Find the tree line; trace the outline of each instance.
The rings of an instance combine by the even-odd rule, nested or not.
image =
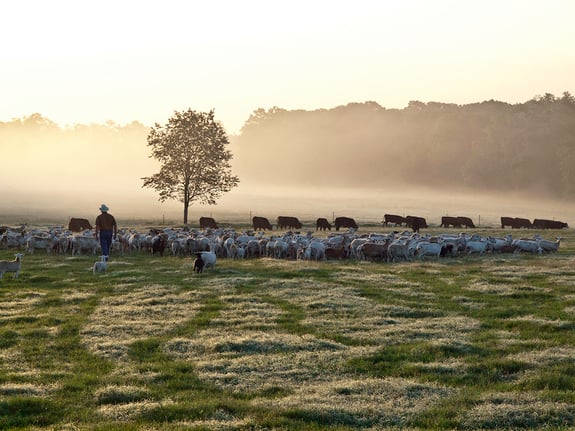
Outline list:
[[[240,170],[252,180],[283,184],[373,188],[396,187],[403,185],[430,186],[446,189],[530,192],[557,198],[575,197],[575,104],[575,97],[565,91],[560,98],[548,93],[523,103],[513,104],[492,100],[464,105],[433,102],[412,101],[404,109],[387,109],[374,102],[354,103],[334,108],[310,111],[275,108],[255,110],[235,139],[237,158],[241,163]]]
[[[431,186],[443,190],[523,192],[553,198],[568,199],[575,196],[575,104],[575,98],[567,91],[558,97],[548,93],[517,105],[493,100],[463,105],[434,102],[411,101],[404,109],[386,109],[375,102],[353,103],[329,109],[314,110],[256,109],[246,121],[239,135],[230,137],[230,154],[226,153],[236,180],[251,184],[303,187],[340,187],[370,189],[398,189],[410,186]],[[157,165],[151,159],[147,142],[153,129],[137,122],[121,126],[115,123],[80,125],[62,128],[38,113],[27,117],[0,123],[0,147],[5,160],[10,160],[0,175],[6,185],[10,178],[27,179],[18,175],[29,170],[32,162],[35,173],[42,176],[42,184],[59,184],[68,188],[72,177],[76,186],[98,175],[98,166],[105,166],[110,174],[98,180],[101,185],[107,181],[119,190],[142,186],[141,179],[153,173]],[[224,135],[221,125],[213,126]]]

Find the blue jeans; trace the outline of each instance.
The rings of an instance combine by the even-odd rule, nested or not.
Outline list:
[[[113,231],[100,231],[99,233],[100,239],[100,243],[102,251],[102,255],[107,257],[108,255],[109,257],[109,252],[112,242],[113,235]]]

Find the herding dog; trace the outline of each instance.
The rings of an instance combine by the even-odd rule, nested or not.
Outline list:
[[[204,264],[204,262],[202,258],[202,254],[200,253],[196,253],[196,258],[194,261],[194,272],[201,273],[203,272]]]

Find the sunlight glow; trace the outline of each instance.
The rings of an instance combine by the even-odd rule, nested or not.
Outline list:
[[[509,103],[522,103],[540,94],[573,91],[575,55],[570,43],[575,39],[575,2],[568,0],[521,0],[466,2],[455,0],[310,1],[296,0],[285,4],[261,0],[237,1],[132,0],[89,3],[66,0],[26,0],[3,3],[0,37],[4,42],[0,62],[2,77],[0,84],[0,123],[37,113],[63,127],[111,122],[123,125],[136,121],[148,127],[166,122],[174,112],[190,108],[202,112],[213,109],[229,134],[237,134],[255,109],[278,107],[289,110],[329,109],[355,102],[375,101],[385,108],[405,108],[411,100],[464,104],[493,99]],[[13,175],[53,162],[62,176],[77,172],[79,153],[60,142],[51,150],[40,140],[27,146],[25,158],[8,143],[0,141],[1,154],[13,157],[14,162],[0,173],[0,185],[13,189],[27,186],[27,180],[35,181],[35,188],[50,188],[60,180],[31,178],[31,174],[14,182]],[[143,140],[140,148],[119,148],[108,166],[115,173],[112,185],[134,173],[134,169],[126,169],[126,160],[136,160],[141,170],[132,181],[149,174],[148,152]],[[89,155],[93,170],[106,155]]]

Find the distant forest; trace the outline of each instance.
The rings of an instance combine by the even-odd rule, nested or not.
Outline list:
[[[575,198],[575,97],[565,91],[560,98],[549,93],[520,104],[510,104],[493,100],[464,105],[411,101],[405,109],[387,109],[374,102],[354,103],[334,108],[309,111],[274,108],[255,110],[243,127],[239,136],[234,137],[235,155],[241,171],[251,179],[266,184],[376,188],[397,188],[402,185],[429,186],[445,189],[527,192],[554,198]]]
[[[240,177],[240,184],[310,188],[350,188],[399,190],[413,186],[430,186],[439,190],[456,189],[460,191],[500,191],[563,199],[575,198],[575,97],[565,91],[560,98],[548,93],[517,105],[492,100],[465,105],[412,101],[404,109],[387,109],[374,102],[354,103],[329,109],[313,110],[257,109],[252,113],[237,136],[230,136],[233,172]],[[107,180],[119,188],[122,182],[129,182],[132,189],[141,187],[141,177],[152,174],[156,168],[147,145],[148,127],[138,122],[121,126],[112,122],[62,128],[40,114],[34,114],[28,117],[0,123],[0,153],[5,161],[0,174],[4,186],[9,185],[33,163],[35,174],[42,175],[44,184],[53,183],[68,186],[72,177],[76,186],[98,177],[98,167],[102,163],[111,172]],[[73,159],[84,163],[69,163]]]

